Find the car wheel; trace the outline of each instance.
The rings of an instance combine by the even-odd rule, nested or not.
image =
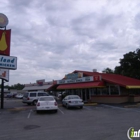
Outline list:
[[[33,105],[36,105],[37,104],[37,100],[34,100],[33,103]]]
[[[62,103],[62,106],[65,107],[64,103]]]
[[[66,103],[66,108],[69,109],[68,103],[67,105]]]
[[[54,110],[55,113],[57,113],[57,110]]]
[[[82,107],[84,106],[80,106],[80,109],[84,108]]]
[[[31,103],[26,103],[29,105],[31,105]]]
[[[37,109],[36,111],[37,115],[39,112]]]

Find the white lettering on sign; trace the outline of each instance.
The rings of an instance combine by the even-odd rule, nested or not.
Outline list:
[[[96,76],[94,79],[94,76],[87,76],[89,77],[85,77],[74,79],[76,80],[71,79],[61,80],[57,80],[57,84],[62,84],[75,83],[86,82],[97,81],[101,81],[101,76]]]
[[[17,57],[9,56],[0,55],[0,68],[9,69],[14,69],[12,70],[17,69]]]

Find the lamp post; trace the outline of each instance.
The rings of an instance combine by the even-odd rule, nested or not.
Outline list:
[[[6,29],[7,24],[8,26],[8,20],[7,16],[2,13],[0,13],[0,28],[4,28],[5,31]],[[4,80],[1,75],[1,109],[5,108],[4,107]],[[1,47],[3,47],[3,43],[2,45],[1,43],[2,46],[0,46]],[[1,38],[2,38],[2,37],[1,36]]]

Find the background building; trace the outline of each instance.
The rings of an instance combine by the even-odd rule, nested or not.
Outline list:
[[[44,78],[43,80],[37,80],[36,83],[25,84],[25,88],[24,86],[23,91],[28,91],[26,92],[33,91],[46,91],[51,87],[53,86],[53,82],[52,81],[48,82],[45,82]]]

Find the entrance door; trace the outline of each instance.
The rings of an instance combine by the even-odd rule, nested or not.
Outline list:
[[[82,98],[84,102],[88,102],[88,101],[90,98],[90,94],[88,89],[82,89]]]

